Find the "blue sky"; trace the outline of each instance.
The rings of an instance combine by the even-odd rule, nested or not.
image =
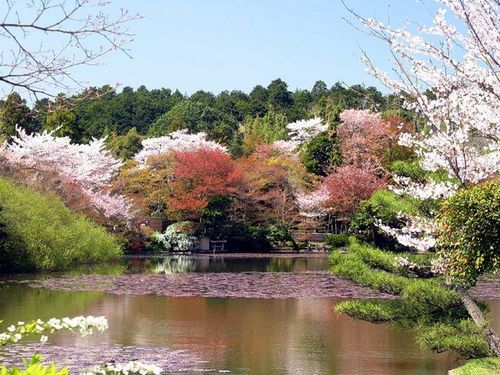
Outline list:
[[[78,78],[83,79],[94,85],[121,83],[135,88],[143,84],[149,88],[170,87],[189,94],[199,89],[209,90],[216,93],[225,90],[239,89],[249,92],[257,83],[266,85],[272,80],[279,77],[288,82],[290,89],[310,88],[316,80],[324,80],[329,86],[338,81],[348,84],[360,83],[382,87],[364,71],[364,66],[359,62],[362,47],[383,68],[390,68],[387,51],[382,43],[363,34],[346,23],[342,18],[350,16],[339,0],[113,0],[113,7],[122,7],[143,15],[144,19],[130,24],[130,29],[135,35],[135,41],[129,45],[132,59],[118,53],[106,56],[103,61],[104,65],[99,67],[87,67],[77,72]],[[421,22],[429,23],[428,9],[416,0],[346,0],[349,5],[363,15],[385,20],[389,17],[392,24],[401,25],[408,18]]]

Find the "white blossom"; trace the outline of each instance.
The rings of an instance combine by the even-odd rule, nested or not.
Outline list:
[[[131,361],[131,362],[120,364],[109,363],[102,366],[96,366],[80,374],[82,375],[159,375],[163,372],[162,368],[152,364],[146,364],[139,361]]]
[[[153,138],[145,139],[142,142],[143,149],[133,158],[143,167],[150,156],[166,153],[181,151],[194,151],[205,148],[227,152],[227,148],[213,141],[206,140],[206,134],[202,132],[191,134],[188,133],[187,129],[183,129],[181,130],[175,131],[165,136]]]
[[[0,333],[0,347],[12,343],[16,343],[23,337],[29,335],[41,335],[40,339],[41,343],[47,341],[46,333],[52,333],[56,331],[65,330],[73,331],[76,330],[83,336],[92,334],[94,330],[100,331],[102,332],[108,328],[108,323],[105,317],[83,316],[76,316],[78,317],[70,318],[66,317],[62,319],[52,318],[45,322],[39,319],[34,322],[26,324],[20,321],[15,325],[8,326],[8,332]]]
[[[298,151],[300,147],[316,136],[328,129],[328,127],[319,116],[308,120],[300,120],[286,125],[288,132],[288,140],[279,140],[274,142],[273,145],[279,150],[285,153],[292,154]]]
[[[286,128],[288,129],[288,135],[292,141],[302,144],[306,142],[320,134],[328,129],[327,125],[323,123],[323,121],[320,117],[316,117],[308,120],[301,120],[291,123],[287,124]]]
[[[395,238],[402,245],[416,250],[422,252],[428,251],[435,246],[436,242],[434,235],[436,231],[436,226],[433,220],[421,217],[411,217],[406,215],[400,214],[400,218],[404,218],[406,221],[405,225],[401,228],[394,228],[387,225],[383,224],[381,220],[376,220],[375,225],[387,234]]]
[[[309,193],[301,192],[296,193],[296,200],[299,207],[301,216],[313,218],[327,215],[330,211],[325,205],[329,198],[329,192],[323,187],[321,187],[317,190]]]
[[[418,199],[423,200],[431,198],[436,199],[444,199],[453,195],[457,190],[457,185],[447,181],[443,182],[428,181],[424,182],[416,182],[407,177],[398,176],[394,176],[393,179],[396,185],[390,186],[390,190],[400,195],[406,194]]]

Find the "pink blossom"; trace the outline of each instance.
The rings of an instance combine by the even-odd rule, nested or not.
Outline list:
[[[22,128],[17,128],[18,135],[13,137],[11,144],[4,144],[0,152],[8,162],[26,168],[30,168],[47,171],[57,171],[64,179],[80,186],[83,192],[88,195],[93,206],[108,217],[120,217],[129,218],[131,206],[127,199],[120,195],[113,195],[108,192],[110,184],[123,164],[111,155],[104,147],[104,139],[93,140],[88,144],[75,144],[67,137],[55,137],[53,132],[45,132],[37,134],[27,134]]]

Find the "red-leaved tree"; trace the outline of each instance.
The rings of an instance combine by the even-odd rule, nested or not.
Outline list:
[[[241,173],[228,153],[219,150],[202,148],[194,151],[184,151],[174,153],[175,164],[169,185],[169,197],[167,198],[170,214],[179,218],[190,219],[199,217],[200,213],[207,205],[211,197],[224,196],[232,196],[236,191],[241,177]]]

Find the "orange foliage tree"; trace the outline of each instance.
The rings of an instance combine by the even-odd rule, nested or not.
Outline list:
[[[297,191],[302,189],[305,185],[310,184],[313,176],[307,172],[305,168],[298,159],[282,153],[270,146],[261,146],[251,156],[238,159],[238,164],[242,172],[242,181],[232,207],[232,216],[234,221],[242,221],[256,225],[265,226],[271,224],[279,224],[289,229],[295,225],[300,218],[295,195]]]

